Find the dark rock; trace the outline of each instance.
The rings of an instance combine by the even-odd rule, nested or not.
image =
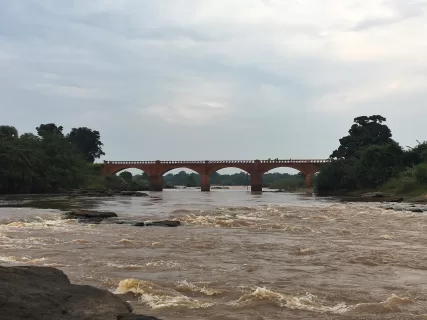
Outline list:
[[[73,210],[63,214],[63,218],[66,219],[87,219],[95,220],[109,218],[113,217],[117,217],[117,214],[113,212],[106,212],[87,210]]]
[[[420,208],[410,208],[409,211],[417,213],[420,213],[424,211]]]
[[[138,193],[137,192],[133,191],[122,191],[121,190],[120,195],[125,196],[134,196]]]
[[[21,267],[0,267],[0,320],[80,320],[93,320],[140,319],[138,318],[126,318],[125,315],[130,315],[131,307],[119,297],[108,291],[89,286],[84,286],[71,284],[67,276],[61,271],[54,268],[25,266]],[[156,319],[149,317],[145,319]]]
[[[172,220],[164,220],[160,221],[155,221],[145,222],[145,226],[155,226],[172,227],[176,227],[180,225],[180,221]]]
[[[94,224],[100,224],[104,219],[105,218],[100,218],[96,217],[94,218],[79,218],[78,221],[79,223]]]
[[[147,316],[138,315],[132,314],[126,314],[122,315],[119,315],[117,318],[117,320],[162,320],[160,319],[155,317]]]
[[[405,199],[402,197],[391,197],[389,198],[388,198],[384,201],[389,202],[395,202],[399,203],[403,201]]]
[[[144,227],[145,225],[145,223],[143,222],[136,222],[132,224],[133,226]]]

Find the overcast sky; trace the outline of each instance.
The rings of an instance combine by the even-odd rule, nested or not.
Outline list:
[[[53,122],[64,127],[67,132],[71,127],[86,126],[100,131],[107,160],[180,160],[282,158],[327,158],[338,145],[338,139],[347,133],[354,116],[380,114],[387,118],[395,139],[403,145],[414,145],[417,140],[427,140],[427,0],[110,0],[0,0],[0,123],[15,125],[20,132],[34,131],[39,124]]]

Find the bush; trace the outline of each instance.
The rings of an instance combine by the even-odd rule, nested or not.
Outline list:
[[[421,164],[420,164],[415,167],[415,171],[414,174],[417,181],[422,184],[427,184],[427,163],[423,163]]]

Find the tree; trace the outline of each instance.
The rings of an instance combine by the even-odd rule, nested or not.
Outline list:
[[[20,136],[20,139],[30,141],[30,142],[32,141],[39,140],[40,138],[40,137],[32,133],[25,133]]]
[[[354,190],[358,188],[357,174],[355,169],[354,160],[339,160],[332,163],[326,164],[322,167],[317,177],[316,182],[316,188],[319,193],[326,192],[337,191],[349,191]]]
[[[358,117],[354,119],[354,123],[351,127],[348,135],[339,140],[341,145],[331,154],[330,158],[337,159],[347,159],[356,156],[359,150],[364,147],[371,145],[386,145],[394,141],[391,139],[392,135],[390,129],[382,123],[387,119],[379,115],[374,115],[369,117],[365,116]]]
[[[392,177],[402,170],[403,166],[403,149],[396,143],[391,143],[386,145],[371,145],[364,148],[360,151],[360,155],[355,163],[358,185],[360,188],[374,188],[383,184]]]
[[[409,148],[409,150],[405,151],[404,158],[405,165],[409,167],[417,165],[421,163],[426,162],[427,164],[427,143],[426,141],[422,142],[423,143],[418,142],[418,145],[412,148]]]
[[[49,123],[47,124],[42,124],[38,127],[36,128],[37,132],[40,137],[44,138],[50,135],[54,135],[60,137],[64,137],[63,132],[63,127],[61,126],[55,126],[57,125],[53,123]]]
[[[133,177],[132,173],[131,173],[127,171],[124,171],[120,173],[119,176],[125,180],[127,182],[131,182]]]
[[[103,144],[100,140],[100,135],[99,131],[93,130],[86,127],[80,127],[78,128],[73,128],[69,134],[67,135],[67,139],[73,144],[74,144],[87,161],[93,163],[95,159],[99,158],[105,154],[102,149]]]
[[[188,175],[188,177],[186,185],[188,187],[194,187],[196,186],[196,182],[195,177],[196,174],[192,173]]]
[[[6,140],[7,139],[13,139],[18,138],[18,133],[17,129],[13,126],[5,125],[1,125],[0,128],[0,139]]]

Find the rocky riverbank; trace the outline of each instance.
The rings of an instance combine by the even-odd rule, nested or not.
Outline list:
[[[72,320],[161,320],[154,317],[132,314],[132,308],[123,298],[108,291],[89,286],[84,286],[71,284],[67,276],[60,270],[48,267],[34,267],[30,266],[20,267],[0,267],[0,320]]]
[[[384,204],[384,208],[389,210],[402,211],[408,211],[421,213],[422,212],[427,212],[427,196],[412,197],[408,197],[398,196],[382,192],[371,192],[360,195],[354,195],[338,196],[339,199],[344,202],[380,202]]]

